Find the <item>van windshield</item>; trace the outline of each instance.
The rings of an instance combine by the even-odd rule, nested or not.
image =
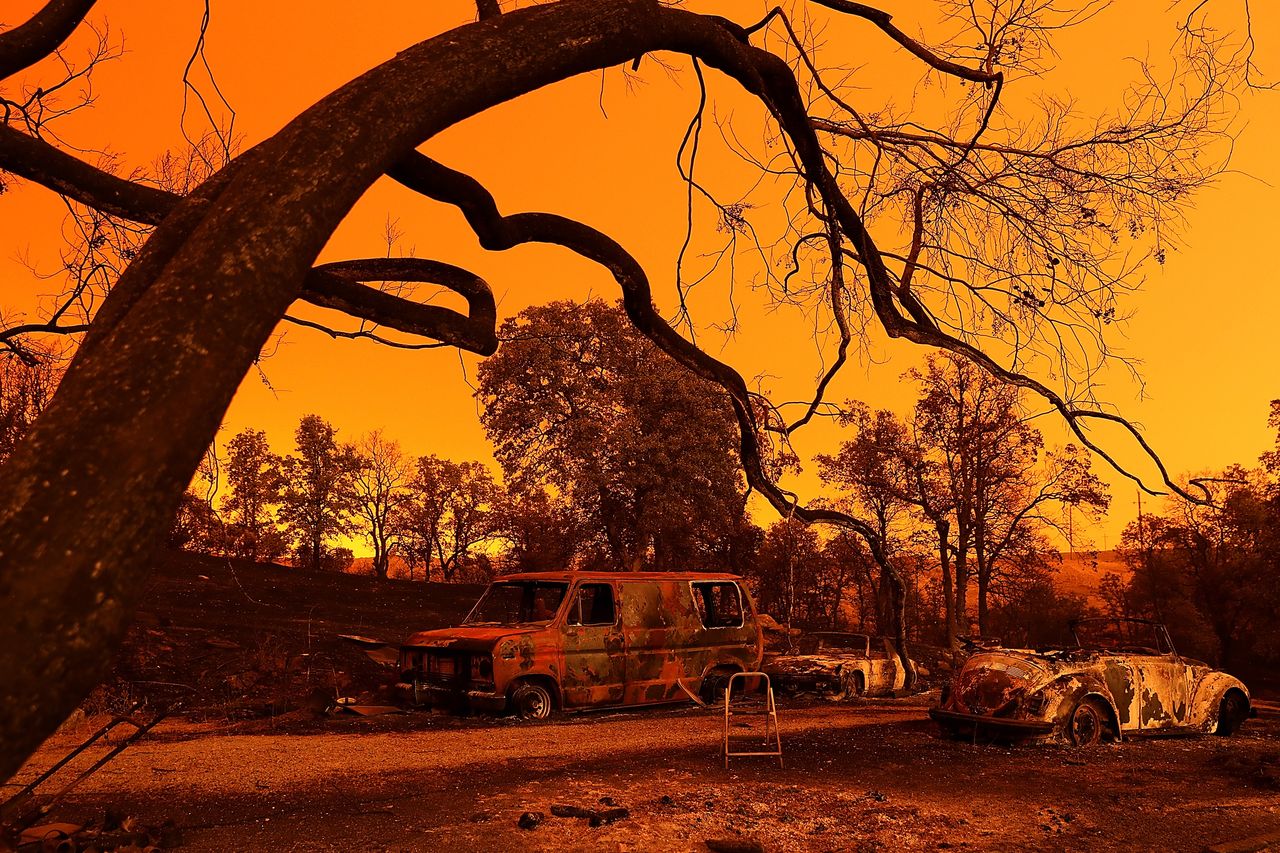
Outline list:
[[[523,582],[499,582],[491,585],[464,621],[463,625],[493,625],[512,626],[547,623],[555,617],[569,585],[561,582],[527,581]]]

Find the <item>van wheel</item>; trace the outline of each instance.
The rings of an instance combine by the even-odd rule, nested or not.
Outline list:
[[[526,681],[519,684],[511,694],[511,704],[516,713],[520,718],[541,720],[550,718],[554,709],[553,698],[549,689],[540,683]]]
[[[731,672],[724,670],[712,670],[703,680],[700,691],[703,701],[709,705],[723,703],[725,690],[730,680]]]

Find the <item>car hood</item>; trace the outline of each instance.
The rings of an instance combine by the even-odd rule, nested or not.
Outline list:
[[[1050,660],[1040,653],[1024,650],[1002,649],[990,651],[981,651],[970,656],[957,675],[952,693],[952,702],[962,710],[980,714],[999,714],[1013,709],[1021,698],[1049,679],[1053,672]]]
[[[460,651],[491,651],[501,640],[529,635],[545,630],[545,626],[522,627],[504,626],[457,626],[414,633],[401,646],[405,648],[435,648]]]

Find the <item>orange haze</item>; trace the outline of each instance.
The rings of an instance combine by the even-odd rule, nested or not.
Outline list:
[[[1114,340],[1121,352],[1141,358],[1146,395],[1120,371],[1110,373],[1100,395],[1139,422],[1174,472],[1195,472],[1255,458],[1270,442],[1265,425],[1268,400],[1280,395],[1271,370],[1280,293],[1272,290],[1280,176],[1273,145],[1280,136],[1280,94],[1259,94],[1241,100],[1234,170],[1201,196],[1187,223],[1184,245],[1163,268],[1153,266],[1133,319]],[[684,234],[685,190],[674,169],[675,152],[699,96],[687,63],[676,63],[675,79],[646,62],[643,84],[629,89],[618,69],[573,80],[488,112],[430,141],[423,150],[485,182],[505,211],[548,210],[580,218],[610,233],[647,265],[662,307],[672,308],[674,260]],[[278,451],[287,451],[299,416],[316,411],[335,423],[347,439],[381,426],[412,453],[492,460],[468,385],[477,359],[451,350],[398,351],[363,342],[332,341],[319,333],[285,325],[283,342],[258,374],[248,375],[228,414],[221,441],[248,425],[265,428]],[[474,6],[457,0],[395,0],[367,5],[331,1],[214,4],[207,53],[247,149],[317,99],[395,51],[474,17]],[[60,125],[64,138],[78,146],[108,148],[121,157],[125,172],[181,145],[182,70],[195,41],[202,4],[104,1],[90,19],[125,37],[126,56],[101,68],[96,78],[97,105]],[[420,199],[384,179],[364,198],[322,254],[325,260],[382,255],[389,218],[403,235],[394,250],[449,261],[474,269],[493,285],[501,317],[551,299],[618,295],[604,271],[559,249],[531,246],[500,254],[483,252],[454,210]],[[721,284],[708,287],[694,301],[701,345],[735,365],[747,379],[761,375],[776,399],[800,399],[822,365],[805,317],[794,312],[769,313],[746,283],[740,281],[742,331],[729,339],[712,327],[727,320],[728,294]],[[1131,68],[1125,55],[1160,55],[1168,43],[1169,27],[1141,35],[1168,7],[1166,0],[1124,0],[1061,43],[1062,69],[1045,84],[1080,99],[1082,111],[1115,102]],[[57,283],[34,278],[23,259],[46,271],[57,266],[63,206],[44,189],[19,184],[0,200],[2,311],[27,310]],[[829,398],[903,409],[912,397],[897,377],[919,357],[919,351],[872,333],[868,355],[838,381]],[[873,29],[857,22],[838,22],[825,33],[829,45],[845,45],[859,94],[881,98],[913,69]],[[701,176],[731,199],[753,176],[708,132]],[[758,135],[760,108],[719,75],[708,75],[718,117],[733,115],[737,130]],[[1267,4],[1253,4],[1263,70],[1279,76],[1280,15]],[[947,34],[932,18],[934,3],[891,3],[898,25],[929,40]],[[1118,530],[1134,513],[1134,490],[1122,484],[1115,490],[1112,519],[1091,534],[1097,546],[1114,544]],[[819,424],[796,443],[802,456],[833,449],[839,432]],[[9,0],[0,21],[13,26],[40,4],[31,0]],[[787,484],[811,499],[819,487],[811,466]],[[742,21],[745,3],[725,5]],[[1045,426],[1051,443],[1064,438]]]

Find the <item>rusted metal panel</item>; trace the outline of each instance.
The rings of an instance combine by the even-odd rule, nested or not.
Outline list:
[[[1177,654],[1163,625],[1139,620],[1084,620],[1080,625],[1101,621],[1121,622],[1130,639],[1119,643],[1109,638],[1085,640],[1077,633],[1076,647],[1037,650],[982,647],[972,654],[944,689],[940,705],[930,714],[946,728],[983,728],[1015,735],[1040,733],[1038,724],[1051,724],[1050,733],[1077,741],[1097,739],[1072,730],[1073,721],[1089,718],[1092,712],[1078,710],[1082,704],[1093,708],[1105,734],[1116,737],[1165,732],[1213,732],[1221,729],[1219,716],[1230,694],[1234,713],[1248,713],[1249,691],[1238,679]],[[1146,630],[1150,638],[1136,643],[1131,638]]]
[[[415,633],[401,649],[401,678],[414,692],[425,691],[436,701],[474,707],[501,708],[515,683],[534,678],[555,692],[555,700],[564,708],[684,701],[681,683],[697,688],[710,671],[756,669],[761,658],[762,640],[753,605],[738,576],[683,573],[566,573],[511,575],[490,586],[512,608],[511,625],[484,621],[503,608],[489,606],[483,597],[462,627]],[[521,584],[564,591],[553,612],[543,614],[513,603],[531,598],[520,593]],[[609,608],[600,602],[611,596]]]

